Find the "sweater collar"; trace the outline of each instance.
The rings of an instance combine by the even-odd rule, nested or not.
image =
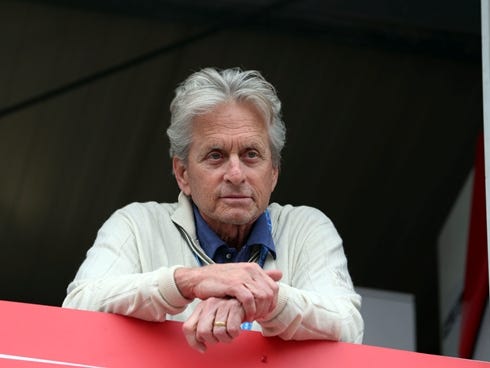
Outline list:
[[[171,216],[172,221],[173,221],[180,226],[185,229],[194,242],[199,243],[196,226],[196,221],[194,217],[193,204],[190,198],[180,191],[178,198],[178,203],[175,211]],[[246,244],[259,244],[263,245],[267,248],[274,258],[276,257],[276,252],[274,242],[272,236],[271,223],[268,209],[256,221],[248,238]],[[225,244],[222,240],[220,245]],[[219,238],[215,233],[214,235],[219,239]]]
[[[267,210],[254,222],[251,231],[242,248],[245,252],[250,253],[253,246],[258,245],[266,247],[269,253],[271,253],[274,258],[276,257],[275,247],[271,232],[271,228],[270,217]],[[223,246],[229,247],[209,226],[202,217],[197,207],[193,205],[193,209],[198,238],[201,247],[210,258],[214,259],[219,248]],[[245,255],[248,259],[249,254]]]

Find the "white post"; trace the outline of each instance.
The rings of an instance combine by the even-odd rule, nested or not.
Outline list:
[[[489,0],[481,0],[481,16],[482,52],[482,73],[483,95],[484,133],[485,161],[485,183],[487,211],[487,241],[489,264],[490,265],[490,215],[489,211],[490,207],[490,181],[489,177],[486,173],[490,173],[490,22],[489,24],[490,13]],[[489,268],[489,279],[490,277],[490,267]]]

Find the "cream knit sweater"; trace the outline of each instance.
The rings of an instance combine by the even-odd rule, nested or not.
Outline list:
[[[175,224],[182,226],[193,241],[198,244],[190,200],[181,193],[178,203],[133,203],[115,212],[100,229],[94,244],[90,249],[75,278],[68,287],[67,296],[63,303],[64,307],[116,313],[151,321],[177,320],[184,321],[189,317],[198,300],[189,301],[180,294],[175,284],[173,274],[178,266],[195,267],[200,266]],[[263,269],[280,269],[284,275],[279,284],[279,295],[277,307],[262,321],[254,322],[254,329],[259,330],[266,336],[278,336],[284,339],[326,339],[361,343],[363,334],[363,321],[359,311],[362,298],[354,291],[348,271],[341,239],[331,221],[320,211],[307,206],[296,207],[272,203],[269,207],[272,223],[272,235],[276,246],[277,258],[268,257]]]

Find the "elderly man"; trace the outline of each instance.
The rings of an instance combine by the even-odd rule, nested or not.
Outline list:
[[[116,313],[152,321],[176,320],[184,322],[183,330],[189,345],[203,352],[210,343],[229,342],[244,329],[260,330],[266,336],[278,336],[284,339],[325,339],[362,342],[363,322],[359,312],[361,298],[353,289],[341,240],[332,223],[323,213],[311,207],[284,205],[268,202],[278,180],[281,153],[285,140],[285,128],[281,116],[281,104],[272,85],[265,80],[259,72],[236,69],[218,70],[207,68],[193,74],[178,87],[171,105],[171,124],[167,131],[175,178],[181,191],[177,203],[133,203],[115,212],[101,228],[95,241],[68,290],[63,306],[68,307]]]

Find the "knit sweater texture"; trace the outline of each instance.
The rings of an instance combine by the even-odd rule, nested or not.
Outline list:
[[[181,193],[177,203],[133,203],[116,211],[102,226],[93,245],[89,250],[73,281],[69,284],[63,307],[115,313],[151,321],[177,320],[184,321],[189,317],[199,300],[192,301],[183,297],[175,284],[174,272],[177,267],[200,267],[199,263],[179,228],[183,229],[194,243],[198,245],[191,200]],[[278,302],[276,308],[265,318],[254,322],[254,328],[266,336],[278,336],[286,340],[325,339],[361,343],[364,325],[360,312],[361,298],[355,291],[349,273],[341,239],[330,219],[319,210],[306,206],[281,205],[273,203],[268,206],[272,223],[272,232],[277,254],[276,260],[269,254],[263,269],[279,269],[284,274],[279,283]]]

